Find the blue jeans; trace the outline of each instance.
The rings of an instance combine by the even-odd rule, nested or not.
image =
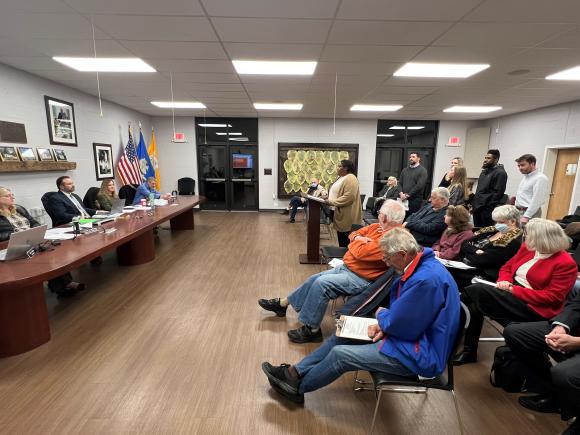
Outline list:
[[[300,394],[317,390],[331,383],[344,373],[357,370],[362,370],[385,373],[400,376],[417,376],[413,372],[396,359],[383,354],[379,350],[379,343],[371,343],[360,341],[344,339],[331,335],[319,348],[295,365],[296,370],[302,378],[299,389]]]
[[[290,217],[292,219],[294,219],[296,215],[298,207],[306,207],[306,202],[302,202],[302,198],[298,196],[293,196],[291,199],[289,204],[291,208]]]
[[[299,287],[292,292],[288,297],[288,301],[299,315],[300,322],[312,328],[318,328],[322,322],[329,300],[337,298],[342,295],[348,296],[357,294],[370,284],[370,281],[365,280],[349,270],[345,265],[344,265],[313,275],[309,278]]]

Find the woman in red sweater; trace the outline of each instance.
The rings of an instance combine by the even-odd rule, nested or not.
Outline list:
[[[466,333],[463,351],[457,356],[454,362],[458,365],[477,361],[477,347],[484,319],[487,316],[502,323],[516,322],[530,322],[550,319],[562,311],[566,298],[575,283],[578,272],[577,264],[566,250],[570,245],[569,239],[556,222],[537,218],[529,221],[525,229],[525,242],[513,258],[508,261],[500,270],[498,280],[495,286],[476,284],[467,287],[462,295],[462,300],[469,308],[472,317]]]
[[[445,217],[445,222],[448,227],[443,233],[439,241],[434,244],[432,248],[437,257],[448,260],[455,260],[460,254],[462,242],[473,238],[472,226],[469,221],[470,215],[467,209],[462,206],[457,206],[449,205]]]

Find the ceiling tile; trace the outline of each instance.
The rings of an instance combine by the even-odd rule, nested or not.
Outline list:
[[[37,50],[48,56],[73,56],[90,57],[94,56],[93,40],[89,39],[35,39],[30,41]],[[131,56],[131,52],[115,40],[109,39],[100,39],[95,42],[98,57],[112,57]]]
[[[470,47],[448,46],[433,46],[427,47],[412,60],[415,62],[438,62],[461,63],[486,63],[493,64],[508,59],[518,53],[523,51],[524,49],[516,47],[512,47],[499,45],[491,47]]]
[[[192,83],[184,82],[182,85],[193,92],[206,91],[236,92],[244,92],[244,89],[242,85],[238,83]]]
[[[463,22],[456,25],[436,41],[433,45],[441,45],[465,47],[531,47],[550,37],[554,36],[559,33],[571,29],[571,25],[565,24],[513,23],[499,23],[495,22],[487,23],[467,23]]]
[[[321,61],[365,62],[407,62],[423,48],[423,46],[392,46],[370,45],[329,45],[324,46],[321,57]]]
[[[231,62],[226,60],[199,60],[177,59],[152,59],[144,58],[144,61],[148,63],[158,71],[163,72],[202,72],[225,73],[230,73],[234,74],[235,70]]]
[[[339,21],[337,20],[333,26],[328,41],[329,43],[356,44],[377,44],[400,45],[425,45],[430,43],[451,26],[451,23],[439,22],[393,22],[369,21]]]
[[[3,13],[10,12],[42,13],[51,13],[66,14],[76,12],[61,0],[3,0],[1,5]]]
[[[0,37],[17,38],[24,40],[36,38],[57,39],[92,39],[92,31],[90,21],[77,14],[48,14],[8,13],[4,12],[0,16]],[[97,28],[94,36],[98,39],[110,39]]]
[[[30,57],[35,56],[41,56],[42,52],[37,49],[31,41],[26,41],[18,39],[4,38],[0,37],[0,56],[12,56],[16,57],[21,56],[26,56]]]
[[[479,7],[465,17],[465,21],[504,22],[522,22],[545,23],[580,23],[580,3],[576,0],[560,0],[553,2],[542,0],[487,0]]]
[[[385,0],[343,0],[337,16],[340,19],[354,19],[387,20],[391,21],[400,20],[453,21],[458,20],[477,5],[482,0],[462,0],[459,2],[455,0],[437,0],[436,7],[434,7],[423,0],[390,0],[386,3]]]
[[[246,60],[315,60],[319,58],[322,48],[322,44],[305,44],[301,45],[295,44],[266,44],[244,43],[225,43],[224,46],[231,59]]]
[[[96,15],[94,18],[95,25],[111,36],[116,39],[131,40],[154,41],[200,41],[211,42],[218,40],[207,18],[203,17],[171,16],[145,16],[123,15]]]
[[[393,73],[400,68],[401,63],[370,63],[348,62],[319,62],[316,69],[316,74],[333,74],[337,73],[340,75],[359,75],[363,73],[366,75],[381,75],[385,77]]]
[[[580,28],[576,28],[569,31],[556,36],[544,42],[537,47],[539,48],[578,48],[580,39]]]
[[[324,42],[331,24],[331,20],[300,20],[266,19],[226,18],[215,18],[211,20],[215,26],[221,40],[225,42],[247,42],[270,43],[320,43]]]
[[[203,3],[209,16],[234,17],[282,18],[306,18],[310,19],[319,18],[333,18],[339,1],[337,0],[294,0],[290,1],[286,0],[246,0],[242,1],[220,0],[202,0]]]
[[[399,94],[422,95],[422,94],[426,95],[437,91],[440,87],[418,86],[393,86],[385,83],[384,85],[380,85],[375,91],[377,93],[388,93]]]
[[[174,73],[173,76],[174,81],[181,82],[206,83],[240,83],[239,77],[235,74],[211,73],[198,73],[188,72],[186,73]],[[169,77],[169,74],[165,74]]]
[[[46,56],[32,57],[10,57],[0,56],[0,62],[23,70],[32,72],[41,70],[48,71],[65,71],[70,69]]]
[[[154,15],[168,15],[187,16],[196,15],[203,16],[204,12],[197,0],[173,0],[169,1],[149,0],[141,0],[135,1],[125,0],[121,1],[117,0],[66,0],[67,3],[76,10],[82,13],[93,14],[127,14]]]
[[[162,59],[166,58],[179,59],[205,59],[209,60],[216,59],[225,59],[227,58],[220,44],[209,42],[180,42],[158,41],[119,41],[137,56],[144,58],[158,58]]]
[[[556,72],[567,67],[570,67],[580,65],[580,42],[579,47],[575,49],[560,49],[534,48],[524,51],[509,60],[510,64],[515,65],[520,65],[521,68],[532,66],[537,66],[552,67],[552,71]]]

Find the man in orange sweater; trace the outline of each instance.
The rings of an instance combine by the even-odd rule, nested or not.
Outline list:
[[[343,258],[344,264],[332,269],[314,275],[309,278],[300,286],[285,298],[265,299],[259,299],[258,303],[263,308],[273,312],[280,317],[285,317],[288,305],[292,306],[299,314],[299,320],[304,325],[297,329],[288,331],[289,338],[292,342],[301,343],[323,341],[320,326],[329,301],[340,296],[352,296],[359,293],[386,271],[387,267],[383,260],[383,255],[379,247],[379,241],[386,232],[395,227],[400,227],[405,217],[405,210],[401,203],[391,200],[386,200],[379,212],[379,222],[363,228],[349,235],[350,241],[347,252]]]

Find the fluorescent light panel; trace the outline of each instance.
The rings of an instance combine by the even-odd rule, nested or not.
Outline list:
[[[443,112],[458,113],[487,113],[503,109],[501,106],[463,106],[457,105],[444,109]]]
[[[409,127],[394,125],[396,126],[392,126],[388,128],[394,130],[403,130],[406,128],[409,130],[419,130],[425,128],[424,126],[407,126]]]
[[[198,126],[202,127],[211,128],[224,128],[229,127],[229,128],[233,127],[229,124],[223,124],[205,123],[198,123]]]
[[[490,64],[460,64],[416,63],[411,62],[406,64],[394,73],[394,76],[403,77],[420,77],[443,78],[466,78],[478,73],[490,67]]]
[[[78,71],[85,72],[156,72],[156,70],[139,58],[103,58],[63,57],[58,57],[53,57],[54,60]]]
[[[227,135],[230,136],[240,136],[243,134],[240,132],[217,132],[214,134],[218,135],[223,136]]]
[[[396,135],[394,134],[377,134],[378,137],[393,137]]]
[[[152,101],[151,104],[161,108],[167,108],[190,109],[202,109],[207,107],[203,103],[197,102],[181,102],[159,101]]]
[[[404,106],[400,105],[372,105],[358,104],[354,104],[350,109],[350,111],[360,111],[383,112],[388,112],[401,110],[400,109]]]
[[[255,110],[295,110],[297,111],[302,110],[304,104],[298,103],[254,103]]]
[[[256,61],[234,60],[232,62],[238,74],[280,75],[312,75],[316,68],[318,62],[312,61]]]
[[[548,80],[580,80],[580,66],[578,66],[565,70],[559,72],[548,76],[545,78]]]

